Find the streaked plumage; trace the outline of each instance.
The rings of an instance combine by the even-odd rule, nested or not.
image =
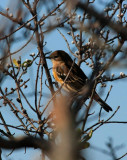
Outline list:
[[[88,78],[87,77],[77,64],[73,62],[69,55],[65,52],[61,50],[56,50],[58,51],[53,52],[48,58],[52,60],[53,66],[53,75],[56,81],[60,83],[61,84],[63,84],[64,81],[66,77],[67,77],[67,78],[63,86],[64,88],[65,89],[71,92],[77,92],[81,90],[84,85],[85,85]],[[107,112],[112,111],[112,108],[106,103],[101,99],[97,93],[95,93],[94,98],[94,100],[98,102]],[[71,66],[72,67],[71,72],[70,70]],[[68,73],[69,71],[70,71],[69,76]],[[66,76],[68,75],[68,77]]]

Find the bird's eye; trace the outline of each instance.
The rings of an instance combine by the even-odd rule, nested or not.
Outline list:
[[[58,58],[58,56],[54,56],[54,59]]]

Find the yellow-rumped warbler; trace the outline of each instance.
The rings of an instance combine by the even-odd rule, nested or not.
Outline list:
[[[71,92],[77,92],[81,90],[84,85],[85,85],[88,78],[87,77],[77,64],[73,62],[70,56],[65,52],[61,50],[58,50],[54,52],[48,57],[46,58],[51,59],[51,60],[53,64],[53,75],[56,81],[62,85],[63,83],[63,88]],[[106,112],[112,111],[112,108],[100,98],[98,94],[95,91],[94,97],[93,97],[95,101],[97,101],[103,108]],[[64,83],[64,81],[66,77],[66,81]],[[73,68],[70,70],[71,66]],[[69,70],[70,72],[68,76],[68,74]]]

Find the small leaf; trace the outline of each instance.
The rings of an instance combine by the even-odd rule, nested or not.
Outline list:
[[[88,135],[89,135],[90,139],[92,137],[93,131],[92,129],[91,129]]]
[[[22,64],[23,67],[30,67],[32,64],[32,60],[26,60],[28,61],[24,61]]]
[[[12,60],[14,65],[17,67],[19,67],[20,66],[17,60],[15,59]]]
[[[90,145],[90,143],[86,141],[88,141],[92,136],[92,132],[93,134],[92,128],[89,133],[85,136],[84,136],[82,140],[80,140],[79,147],[80,150],[88,148]]]
[[[85,136],[84,135],[83,140],[88,141],[92,136],[92,132],[93,134],[92,128],[89,133]]]
[[[90,145],[90,143],[88,142],[82,141],[84,142],[81,142],[80,146],[80,150],[88,148]]]

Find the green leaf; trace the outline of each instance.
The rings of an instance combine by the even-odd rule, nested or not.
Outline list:
[[[26,60],[28,61],[24,61],[22,64],[23,67],[30,67],[32,64],[32,60]]]
[[[90,143],[88,142],[82,141],[84,142],[81,142],[80,146],[80,150],[88,148],[90,145]]]
[[[83,141],[88,141],[92,136],[92,132],[93,134],[92,128],[89,133],[85,136],[83,137]]]
[[[93,134],[92,128],[89,133],[87,135],[82,138],[82,140],[80,140],[79,144],[79,148],[80,150],[88,148],[90,145],[90,143],[86,141],[88,141],[92,136],[92,132]],[[81,132],[80,131],[80,133],[81,133]]]

